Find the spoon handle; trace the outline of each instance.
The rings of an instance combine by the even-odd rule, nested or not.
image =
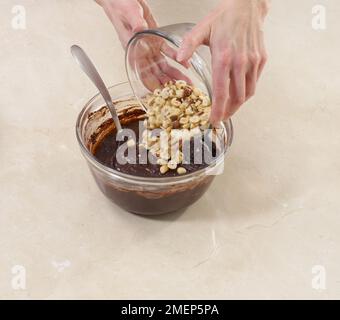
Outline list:
[[[97,88],[101,94],[108,107],[115,124],[118,133],[122,129],[116,110],[112,102],[112,99],[107,88],[94,65],[89,58],[83,49],[76,45],[71,46],[71,52],[74,57],[80,66],[81,68],[90,79]]]

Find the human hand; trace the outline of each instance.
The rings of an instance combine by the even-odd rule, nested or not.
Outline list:
[[[123,47],[125,48],[128,42],[132,37],[135,33],[147,29],[152,29],[157,27],[157,24],[146,1],[142,0],[95,0],[104,10],[106,14],[109,18],[115,28]]]
[[[190,81],[184,74],[177,69],[171,66],[167,61],[165,57],[176,60],[177,52],[172,48],[167,45],[163,39],[154,37],[146,37],[138,42],[138,45],[130,56],[130,64],[135,63],[141,79],[146,88],[152,91],[160,87],[169,81],[180,79]],[[135,33],[148,29],[153,29],[157,28],[157,23],[152,14],[150,9],[145,0],[96,0],[97,3],[102,6],[104,10],[114,26],[116,31],[123,46],[125,48]]]
[[[267,59],[264,43],[262,27],[264,20],[268,10],[268,0],[222,0],[219,6],[192,29],[189,33],[185,35],[181,48],[177,56],[177,60],[182,63],[189,60],[198,46],[203,44],[210,46],[212,57],[213,97],[211,117],[210,121],[214,124],[227,119],[235,113],[242,104],[254,95],[257,83]]]

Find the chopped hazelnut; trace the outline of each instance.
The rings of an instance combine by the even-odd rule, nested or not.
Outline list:
[[[180,175],[182,175],[186,173],[188,171],[184,168],[182,167],[178,167],[180,168],[177,168],[177,173]]]

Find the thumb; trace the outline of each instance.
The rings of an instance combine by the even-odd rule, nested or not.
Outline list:
[[[195,27],[195,28],[184,36],[181,46],[177,54],[177,58],[176,60],[180,63],[184,63],[188,61],[190,59],[197,48],[199,46],[205,42],[204,36],[204,32],[199,28]]]

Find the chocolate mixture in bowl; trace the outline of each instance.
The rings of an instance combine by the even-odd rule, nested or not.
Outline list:
[[[146,177],[168,177],[187,174],[207,167],[217,155],[216,146],[209,135],[203,133],[209,128],[208,120],[211,108],[209,98],[199,90],[188,85],[182,80],[175,83],[168,83],[165,87],[156,90],[146,98],[147,111],[146,115],[141,109],[133,106],[121,116],[121,121],[124,125],[125,130],[130,129],[129,137],[125,138],[126,147],[122,149],[122,143],[117,140],[117,133],[112,122],[108,128],[106,125],[105,132],[93,150],[94,156],[104,165],[120,172],[132,175]]]
[[[195,148],[194,141],[190,139],[189,151],[190,149],[190,158],[187,164],[182,164],[181,167],[176,170],[168,170],[164,173],[161,173],[160,166],[157,162],[157,158],[140,144],[141,138],[139,133],[140,129],[138,128],[144,124],[139,119],[141,110],[135,110],[135,117],[130,117],[128,121],[124,120],[124,128],[132,130],[134,132],[136,139],[125,139],[127,146],[124,154],[127,160],[132,160],[124,164],[119,163],[116,156],[119,145],[119,141],[116,140],[116,135],[117,133],[112,122],[111,127],[104,137],[97,143],[93,153],[97,160],[106,166],[120,172],[136,176],[149,177],[166,177],[177,176],[181,174],[191,173],[204,168],[208,166],[208,163],[204,162],[204,152],[211,153],[214,157],[216,154],[216,149],[215,144],[212,143],[212,151],[204,142],[204,140],[200,140],[201,144]],[[201,151],[203,151],[202,158],[202,163],[195,164],[195,153],[197,154],[196,158],[200,158]],[[145,163],[140,163],[138,162],[141,157],[152,160]],[[133,156],[129,159],[128,149]],[[181,173],[181,169],[182,167],[185,171]]]

